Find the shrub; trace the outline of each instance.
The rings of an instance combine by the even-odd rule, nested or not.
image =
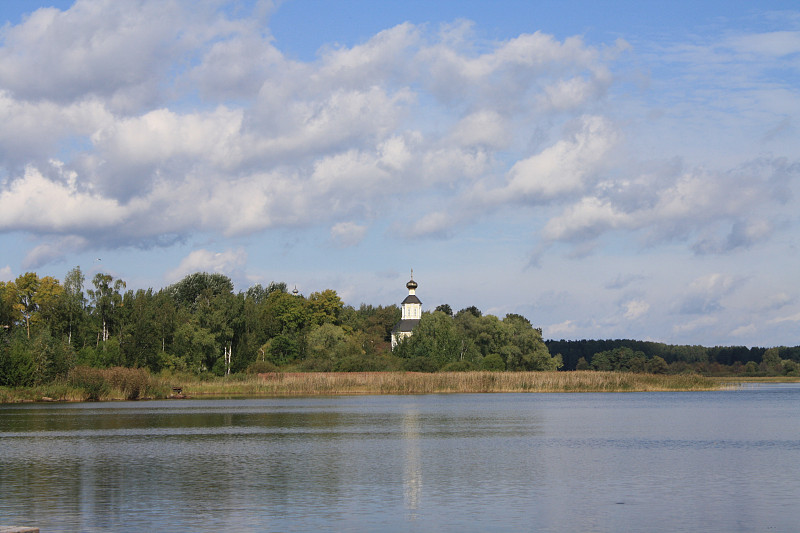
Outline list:
[[[143,368],[136,368],[114,367],[105,371],[107,379],[111,386],[121,391],[127,400],[134,400],[138,399],[144,395],[148,387],[150,379],[149,372]]]
[[[263,361],[256,361],[252,363],[246,368],[245,373],[250,374],[256,374],[278,372],[279,370],[277,366],[271,362],[261,360]]]
[[[492,371],[504,371],[506,367],[501,355],[496,353],[490,353],[485,357],[481,363],[482,369]]]
[[[68,383],[73,386],[83,390],[87,400],[97,401],[103,396],[107,395],[110,389],[110,386],[104,374],[103,370],[85,366],[76,366],[68,373]]]
[[[470,371],[477,370],[474,364],[468,361],[455,361],[450,363],[449,363],[440,369],[441,372],[459,372]]]
[[[435,362],[427,357],[412,357],[414,358],[407,359],[403,361],[403,369],[407,371],[418,372],[435,372],[437,369]]]

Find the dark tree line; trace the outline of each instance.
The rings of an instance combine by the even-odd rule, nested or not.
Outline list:
[[[587,369],[610,370],[649,371],[647,366],[656,364],[660,371],[675,373],[694,371],[706,374],[797,375],[800,368],[800,346],[764,348],[759,347],[729,346],[706,347],[697,345],[671,345],[663,343],[625,339],[610,340],[547,340],[546,344],[552,353],[561,355],[565,370]]]

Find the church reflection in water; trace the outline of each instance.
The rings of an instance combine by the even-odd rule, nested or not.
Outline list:
[[[404,500],[406,509],[411,512],[410,518],[415,518],[421,500],[422,484],[422,471],[420,441],[421,437],[421,425],[419,412],[409,410],[403,417],[403,437],[405,449],[405,457],[403,473]]]

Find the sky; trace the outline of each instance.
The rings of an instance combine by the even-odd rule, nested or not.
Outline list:
[[[522,313],[550,339],[632,338],[677,344],[769,346],[800,345],[800,8],[795,1],[450,1],[298,0],[250,2],[159,0],[5,1],[0,8],[0,280],[11,280],[28,271],[60,278],[79,265],[89,282],[98,271],[126,281],[128,289],[162,288],[195,271],[220,272],[232,278],[237,291],[279,280],[305,294],[334,288],[347,305],[401,303],[412,268],[424,311],[445,303],[455,310],[475,305],[486,314]]]

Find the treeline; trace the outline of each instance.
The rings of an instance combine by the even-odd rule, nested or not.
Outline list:
[[[0,282],[0,386],[28,386],[66,378],[74,368],[142,368],[154,373],[165,371],[215,375],[282,370],[305,371],[358,371],[407,370],[434,371],[445,368],[554,369],[560,365],[550,356],[539,332],[523,317],[511,314],[502,320],[471,307],[453,315],[447,305],[432,313],[424,313],[415,335],[391,351],[390,333],[402,315],[398,306],[346,306],[334,290],[324,290],[307,296],[288,291],[285,283],[257,284],[237,294],[230,279],[222,274],[195,273],[162,290],[127,290],[125,281],[99,272],[88,286],[81,270],[76,267],[62,281],[28,272],[13,281]]]
[[[565,370],[580,370],[587,369],[666,373],[698,372],[707,375],[736,375],[741,374],[753,376],[800,375],[800,346],[763,348],[759,347],[729,346],[706,347],[697,345],[671,345],[663,343],[625,339],[610,340],[546,340],[550,352],[561,356]]]

